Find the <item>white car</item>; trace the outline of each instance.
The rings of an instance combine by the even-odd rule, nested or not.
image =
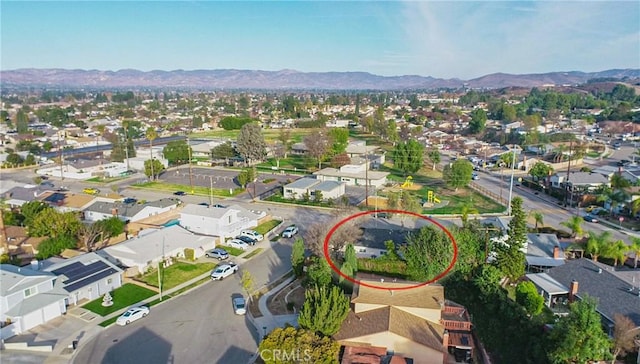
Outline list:
[[[242,297],[234,297],[232,301],[233,303],[234,313],[238,315],[242,315],[246,314],[246,303],[244,298]]]
[[[297,226],[293,225],[289,225],[282,233],[281,236],[285,238],[290,238],[299,233]]]
[[[243,251],[248,249],[249,245],[245,242],[241,240],[237,239],[232,239],[226,242],[226,244],[227,246],[238,249],[243,250]]]
[[[117,325],[124,326],[130,323],[148,315],[150,311],[148,307],[144,306],[138,306],[130,308],[119,317],[117,318],[116,323]]]
[[[257,241],[262,241],[264,238],[265,237],[261,234],[253,230],[244,230],[240,232],[240,235],[247,236]]]
[[[211,275],[211,279],[214,280],[222,280],[227,277],[237,272],[238,271],[238,267],[235,263],[231,262],[230,263],[221,265],[217,267],[212,271]]]

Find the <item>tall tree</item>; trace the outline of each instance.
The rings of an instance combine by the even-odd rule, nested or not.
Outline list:
[[[288,154],[291,149],[291,133],[289,129],[285,129],[281,128],[278,135],[278,139],[283,147],[284,154],[284,158],[286,159]]]
[[[149,140],[150,155],[150,159],[153,160],[153,142],[157,137],[158,136],[156,131],[154,127],[148,127],[145,134],[147,139]],[[159,175],[159,172],[158,174],[154,173],[154,163],[150,163],[151,171],[150,175],[152,180],[155,180],[157,175]]]
[[[432,164],[432,170],[436,170],[436,166],[441,160],[441,156],[440,152],[436,147],[432,147],[427,153],[427,157]]]
[[[329,140],[331,141],[331,155],[337,155],[345,152],[348,144],[349,130],[345,128],[331,128],[328,133]]]
[[[313,257],[312,262],[309,266],[307,272],[307,283],[312,286],[328,286],[332,281],[332,269],[324,258],[325,257]]]
[[[80,229],[81,223],[75,212],[59,212],[53,209],[45,209],[36,215],[31,225],[28,232],[30,236],[40,237],[47,236],[53,237],[66,236],[75,237]]]
[[[538,180],[546,180],[550,174],[554,171],[553,167],[543,162],[536,162],[533,166],[529,171],[530,175]]]
[[[504,244],[498,246],[497,259],[496,263],[501,272],[511,280],[514,281],[524,275],[525,269],[525,257],[522,250],[527,241],[526,216],[522,206],[522,198],[516,197],[511,200],[511,210],[512,218],[508,226],[508,236]]]
[[[156,159],[149,159],[144,162],[144,174],[152,180],[158,179],[156,178],[163,172],[165,168],[163,164],[158,160]]]
[[[420,228],[417,232],[409,233],[406,238],[407,244],[399,248],[407,264],[407,272],[411,279],[418,281],[424,281],[432,279],[445,270],[451,262],[453,258],[453,247],[452,243],[448,237],[443,231],[429,226]]]
[[[191,154],[191,148],[186,141],[182,140],[169,142],[163,149],[163,155],[168,161],[170,165],[178,165],[185,164],[189,162],[189,157]]]
[[[345,248],[344,263],[346,265],[350,265],[352,272],[355,273],[358,271],[358,264],[356,252],[354,247],[353,244],[347,244]]]
[[[610,231],[603,231],[599,234],[591,231],[588,234],[588,240],[586,246],[585,253],[590,255],[593,261],[597,261],[600,256],[606,255],[611,242],[612,235]]]
[[[318,164],[318,169],[321,169],[321,164],[323,160],[326,156],[330,149],[330,139],[325,130],[315,130],[304,138],[304,143],[307,149],[308,154],[313,158],[317,160]]]
[[[338,332],[349,311],[350,302],[347,296],[345,296],[340,288],[335,286],[317,286],[312,289],[306,291],[304,303],[300,311],[298,322],[301,328],[308,329],[326,336],[330,336]]]
[[[629,248],[622,240],[618,240],[610,245],[605,249],[605,255],[607,258],[614,259],[614,267],[616,267],[620,261],[623,266],[626,259]]]
[[[535,228],[536,232],[539,232],[538,227],[541,226],[541,228],[544,224],[544,215],[542,212],[538,211],[531,211],[530,213],[533,218],[534,218],[535,224]]]
[[[225,159],[225,164],[229,164],[229,159],[235,157],[237,154],[230,142],[226,142],[215,147],[211,150],[211,154],[213,159]]]
[[[451,188],[453,188],[457,191],[459,187],[465,187],[471,182],[473,170],[473,165],[468,160],[462,159],[458,159],[449,165],[445,166],[443,172],[443,179],[447,185]]]
[[[256,161],[262,161],[266,154],[266,143],[263,136],[261,127],[257,124],[253,123],[249,123],[242,126],[237,139],[237,149],[240,154],[245,160],[248,163]]]
[[[25,226],[30,227],[38,214],[42,211],[46,209],[51,209],[51,206],[41,201],[35,200],[26,203],[21,206],[20,211],[24,218],[23,222]]]
[[[302,276],[304,263],[305,259],[305,251],[304,242],[301,238],[297,238],[293,244],[291,256],[291,261],[294,272],[298,278],[299,277]]]
[[[551,332],[550,337],[550,342],[556,346],[549,351],[549,358],[551,362],[555,364],[576,363],[585,363],[593,361],[606,360],[611,357],[610,349],[612,344],[607,335],[602,329],[600,314],[596,311],[597,307],[596,300],[588,296],[570,305],[570,313],[566,316],[562,316]]]
[[[416,140],[410,140],[396,144],[393,154],[394,166],[406,175],[410,173],[415,173],[422,167],[423,163],[424,146]]]
[[[28,132],[28,130],[29,118],[27,114],[24,110],[20,109],[17,113],[15,118],[16,118],[15,124],[18,133],[24,133]]]
[[[629,251],[633,253],[634,253],[634,268],[638,268],[638,262],[640,259],[640,238],[638,237],[631,237],[631,243],[629,246]]]
[[[475,134],[483,132],[485,128],[487,119],[487,114],[485,110],[479,108],[474,110],[471,114],[471,120],[469,123],[469,131],[473,134]]]
[[[258,352],[261,353],[261,359],[267,364],[289,364],[306,362],[309,363],[337,363],[340,349],[340,344],[329,337],[324,337],[315,333],[311,330],[297,329],[292,326],[282,328],[278,327],[268,334],[259,344]],[[275,353],[283,353],[280,355],[275,355]],[[288,360],[282,356],[287,355]]]
[[[635,323],[628,317],[618,313],[614,314],[613,350],[612,364],[614,364],[618,356],[623,356],[627,353],[633,352],[635,348],[635,340],[637,335],[640,335],[640,327],[636,327]]]
[[[537,289],[533,283],[528,281],[523,281],[518,284],[516,288],[516,302],[523,306],[527,312],[531,315],[535,315],[539,314],[542,310],[544,306],[544,298],[538,293]]]

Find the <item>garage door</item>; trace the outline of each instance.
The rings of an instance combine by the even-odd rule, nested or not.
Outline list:
[[[60,306],[60,302],[56,302],[47,306],[43,309],[44,313],[44,322],[48,321],[61,315]]]
[[[35,311],[30,313],[22,317],[22,330],[25,331],[30,329],[42,323],[42,312],[41,310],[37,310]]]

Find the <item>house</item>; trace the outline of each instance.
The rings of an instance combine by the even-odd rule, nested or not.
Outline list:
[[[173,225],[162,229],[146,229],[144,234],[140,234],[136,237],[127,240],[121,243],[100,250],[96,253],[115,265],[128,268],[125,273],[128,276],[146,272],[149,269],[157,267],[160,262],[169,260],[172,257],[184,257],[184,250],[187,248],[193,249],[195,258],[203,256],[206,250],[214,248],[217,239],[207,236],[197,235],[177,225]]]
[[[38,246],[48,237],[29,237],[25,227],[13,226],[4,226],[4,222],[0,221],[0,227],[4,233],[3,239],[6,239],[6,252],[10,258],[17,260],[21,263],[29,263],[38,252]]]
[[[436,284],[424,285],[407,290],[416,283],[404,282],[369,281],[367,285],[373,285],[377,288],[360,285],[355,286],[351,301],[352,307],[340,330],[332,337],[345,347],[351,346],[384,347],[387,351],[413,361],[417,364],[430,364],[455,363],[455,359],[449,352],[457,349],[472,351],[474,347],[469,316],[465,308],[444,299],[444,287]]]
[[[33,270],[27,267],[21,267],[5,264],[0,264],[0,308],[0,338],[5,339],[17,335],[66,313],[65,301],[68,293],[60,287],[55,285],[56,275],[52,273]]]
[[[545,299],[545,304],[553,310],[562,311],[570,302],[581,299],[587,295],[597,299],[598,303],[597,311],[601,315],[603,326],[610,335],[613,333],[614,321],[614,314],[618,313],[626,316],[633,321],[636,326],[640,326],[640,282],[633,285],[613,272],[610,267],[584,258],[568,261],[563,265],[549,269],[546,273],[527,274],[526,278],[535,284]]]
[[[113,264],[104,258],[93,252],[89,252],[69,259],[65,259],[53,264],[47,264],[44,262],[42,271],[54,273],[58,278],[56,284],[66,291],[68,295],[65,301],[65,305],[75,305],[84,300],[93,300],[100,297],[106,293],[114,290],[122,285],[122,274],[123,270]],[[39,262],[33,262],[31,267],[39,268]]]
[[[5,202],[8,206],[12,208],[19,207],[28,202],[42,199],[48,191],[48,189],[41,186],[31,185],[25,185],[12,188],[4,193]]]
[[[307,154],[308,150],[308,149],[304,143],[293,143],[291,147],[291,154],[296,155],[303,155]]]
[[[315,178],[308,177],[304,177],[286,185],[283,188],[283,194],[284,198],[293,199],[302,199],[306,194],[313,200],[315,197],[316,191],[320,191],[322,195],[322,200],[337,199],[345,194],[345,183],[334,181],[322,181]]]
[[[127,165],[123,162],[118,162],[102,163],[102,161],[94,160],[82,160],[83,164],[79,162],[74,165],[66,164],[61,167],[59,166],[53,166],[37,169],[36,174],[43,176],[52,176],[59,177],[62,175],[66,178],[78,180],[84,180],[99,176],[111,178],[125,176],[127,171]]]
[[[255,227],[259,224],[258,221],[266,216],[266,213],[259,211],[251,211],[239,206],[234,205],[224,208],[204,206],[203,205],[187,204],[180,213],[180,225],[186,229],[194,233],[213,236],[217,236],[223,238],[237,236],[242,230]]]
[[[325,168],[319,171],[313,173],[319,181],[331,181],[344,182],[348,186],[364,186],[368,185],[377,188],[381,188],[386,182],[389,172],[371,171],[367,171],[368,163],[356,165],[351,164],[340,167],[340,169],[330,168]]]
[[[565,260],[565,254],[561,247],[559,240],[555,234],[545,234],[529,233],[527,236],[527,241],[525,245],[526,250],[525,255],[526,263],[528,272],[543,272],[548,270],[549,268],[558,266],[564,264]]]
[[[551,176],[550,181],[553,188],[565,188],[566,184],[567,183],[571,191],[592,191],[601,186],[610,186],[609,178],[601,174],[590,172],[570,172],[568,178],[566,173],[557,173]]]
[[[49,192],[44,195],[42,202],[48,203],[51,206],[62,212],[77,211],[81,211],[90,205],[95,201],[102,200],[94,196],[83,194],[66,193],[58,192]],[[108,199],[104,200],[108,202]]]
[[[381,225],[375,226],[372,224],[361,229],[363,233],[359,240],[353,243],[357,258],[375,258],[387,254],[387,248],[384,242],[393,241],[396,246],[397,247],[405,243],[407,235],[412,230],[407,228],[403,228],[399,226],[390,224],[381,219],[378,223]]]
[[[94,222],[116,216],[124,221],[133,222],[176,209],[180,203],[180,200],[169,198],[162,199],[142,204],[137,204],[118,202],[96,201],[83,210],[85,220]]]
[[[345,345],[342,355],[340,359],[340,364],[383,364],[381,363],[390,364],[408,364],[412,362],[400,355],[396,355],[388,350],[387,347],[369,346],[357,346]]]
[[[163,152],[164,146],[153,146],[153,148],[136,148],[136,157],[129,157],[128,160],[125,160],[125,164],[128,164],[128,167],[134,170],[144,171],[144,163],[152,158],[157,160],[167,169],[169,165],[168,159],[164,158]]]

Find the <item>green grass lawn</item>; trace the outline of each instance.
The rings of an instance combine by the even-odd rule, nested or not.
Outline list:
[[[472,204],[475,209],[477,209],[478,213],[499,213],[504,211],[505,207],[499,204],[490,198],[468,188],[460,188],[456,193],[454,190],[440,189],[435,193],[436,197],[443,201],[448,200],[449,204],[445,206],[433,209],[425,209],[423,213],[432,214],[458,214],[462,213],[462,207],[466,204]]]
[[[257,232],[261,234],[265,235],[270,231],[280,224],[283,221],[279,220],[270,220],[266,222],[261,224],[254,229]]]
[[[121,180],[127,177],[104,177],[106,178],[100,177],[94,177],[86,180],[85,179],[86,182],[101,183],[108,183]]]
[[[191,186],[187,185],[175,184],[160,182],[145,182],[147,183],[136,184],[131,187],[138,188],[149,189],[175,192],[176,191],[184,191],[191,194]],[[230,194],[229,189],[211,189],[206,187],[198,186],[194,186],[193,195],[197,195],[208,196],[211,194],[215,196],[224,197],[230,197],[238,195],[244,191],[242,188],[234,188]]]
[[[280,159],[279,166],[280,169],[289,170],[306,171],[310,168],[314,168],[317,167],[317,163],[315,160],[305,156],[297,155],[291,155],[286,158]],[[270,158],[265,162],[261,163],[256,167],[263,169],[270,169],[278,166],[277,160],[274,158]]]
[[[127,283],[116,289],[111,294],[113,301],[113,305],[108,307],[102,307],[103,298],[101,297],[90,302],[81,307],[84,308],[102,316],[104,316],[117,311],[123,308],[130,306],[154,295],[158,293],[148,289],[131,283]]]
[[[163,290],[167,290],[196,277],[213,269],[217,265],[213,263],[201,263],[193,264],[181,262],[176,262],[170,266],[161,270],[162,285]],[[142,277],[138,279],[154,287],[158,287],[158,274],[157,269],[142,276]]]
[[[228,253],[233,256],[238,256],[246,252],[240,249],[224,245],[217,245],[216,248],[220,248],[224,249]]]

